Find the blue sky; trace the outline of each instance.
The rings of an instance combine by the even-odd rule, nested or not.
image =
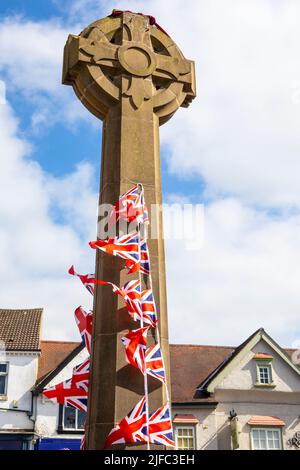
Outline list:
[[[59,122],[51,126],[44,126],[40,129],[32,130],[30,119],[32,112],[33,101],[24,99],[23,94],[15,90],[7,80],[6,85],[7,98],[15,111],[20,121],[20,132],[25,136],[30,136],[30,140],[34,147],[32,157],[39,162],[45,171],[57,176],[61,176],[73,171],[78,163],[84,161],[91,163],[95,171],[95,189],[99,183],[96,177],[99,173],[100,169],[101,135],[102,122],[97,122],[95,118],[89,116],[88,111],[84,110],[87,119],[75,124],[75,128],[68,126],[64,126]],[[40,0],[37,4],[36,0],[13,1],[6,5],[0,4],[0,14],[2,18],[21,17],[23,21],[30,21],[41,22],[51,20],[63,22],[68,19],[66,2],[59,2],[48,0]],[[168,153],[167,149],[162,146],[162,162],[163,188],[164,194],[176,192],[180,186],[182,195],[187,195],[191,201],[198,200],[199,189],[204,184],[200,176],[194,177],[190,174],[188,178],[178,178],[176,174],[172,174],[168,169],[167,161]],[[111,11],[104,8],[99,10],[100,17]],[[5,80],[5,70],[2,70],[2,75]]]
[[[300,61],[298,51],[300,6],[294,0],[285,4],[268,0],[232,0],[211,2],[207,0],[192,2],[145,0],[141,1],[77,0],[66,2],[55,0],[12,0],[0,3],[0,79],[7,96],[0,106],[2,179],[0,189],[3,202],[0,206],[0,252],[3,261],[0,271],[2,285],[1,306],[14,308],[44,306],[44,338],[78,338],[73,323],[72,312],[79,303],[90,304],[92,300],[65,274],[70,264],[75,263],[82,272],[93,271],[93,254],[87,249],[87,242],[94,235],[101,145],[101,124],[80,105],[71,88],[60,84],[63,45],[69,33],[77,34],[92,21],[108,14],[114,7],[152,14],[172,36],[188,58],[196,59],[198,96],[188,110],[182,108],[161,130],[161,151],[164,201],[205,203],[205,233],[203,245],[196,251],[190,250],[187,244],[172,240],[166,242],[170,333],[172,341],[189,343],[237,344],[262,325],[280,343],[291,345],[300,341],[300,295],[298,286],[300,273],[300,192],[299,187]],[[182,315],[186,316],[186,328],[182,330]],[[189,14],[189,3],[196,14]],[[62,327],[56,324],[62,318]]]

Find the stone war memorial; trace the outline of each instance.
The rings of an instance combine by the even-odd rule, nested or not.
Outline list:
[[[78,35],[69,35],[64,52],[63,83],[72,86],[78,98],[90,112],[103,121],[102,150],[99,204],[115,204],[121,194],[126,193],[135,183],[143,186],[145,200],[150,212],[152,207],[161,207],[162,199],[160,160],[159,127],[170,119],[179,107],[188,107],[195,96],[195,74],[193,61],[186,59],[177,45],[151,16],[114,10],[112,14],[89,25]],[[123,299],[104,284],[95,284],[92,342],[88,403],[88,417],[86,425],[86,450],[103,449],[107,436],[137,404],[145,394],[145,379],[138,369],[129,365],[126,359],[121,338],[136,328],[136,324],[127,314]],[[162,215],[158,210],[157,237],[151,239],[151,226],[149,232],[148,245],[151,262],[151,287],[156,304],[161,350],[163,355],[167,386],[169,378],[168,321],[166,299],[165,264]],[[136,273],[128,274],[118,256],[109,256],[100,250],[96,250],[96,278],[121,286],[130,280],[136,278]],[[148,376],[146,394],[150,414],[170,400],[167,387],[153,377]],[[146,442],[131,444],[121,441],[109,449],[147,449]],[[155,331],[148,331],[147,346],[155,345]],[[149,278],[145,275],[141,275],[144,288],[149,289]],[[152,442],[148,449],[165,448]]]

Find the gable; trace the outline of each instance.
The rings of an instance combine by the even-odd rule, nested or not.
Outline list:
[[[80,364],[85,360],[88,358],[88,353],[86,349],[87,348],[85,348],[81,350],[66,363],[64,365],[54,376],[52,376],[48,383],[43,387],[50,387],[64,381],[69,379],[72,377],[73,369],[76,366]]]
[[[262,339],[249,351],[244,356],[240,361],[217,386],[218,389],[250,390],[254,388],[257,381],[257,366],[261,364],[267,364],[271,366],[272,374],[272,378],[275,385],[274,390],[284,392],[293,392],[300,391],[300,377],[266,342]],[[256,360],[259,354],[261,360]],[[272,356],[272,360],[267,359]],[[266,359],[264,360],[264,355]]]
[[[41,341],[41,352],[38,366],[37,381],[39,381],[46,377],[49,373],[58,367],[74,350],[80,346],[80,342],[51,341]]]
[[[36,391],[40,392],[45,388],[53,385],[70,378],[72,375],[73,368],[81,363],[88,357],[88,353],[83,343],[55,342],[55,351],[54,353],[52,345],[47,344],[44,348],[44,355],[41,355],[39,366],[39,372],[48,370],[50,366],[55,366],[44,375],[39,377],[36,383],[35,388]],[[48,344],[53,342],[44,342]],[[69,354],[66,353],[70,350]]]
[[[271,364],[271,368],[274,385],[272,389],[276,391],[287,392],[300,392],[300,369],[294,364],[289,356],[261,329],[252,339],[241,348],[237,355],[218,373],[212,379],[206,389],[211,393],[218,389],[245,390],[256,389],[257,375],[257,363]],[[258,361],[255,357],[259,353],[262,361]],[[266,357],[271,356],[272,360],[269,361]]]

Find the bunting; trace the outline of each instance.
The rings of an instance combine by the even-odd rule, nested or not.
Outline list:
[[[137,368],[145,375],[145,368],[146,364],[145,359],[145,355],[147,340],[147,334],[149,327],[146,327],[130,331],[121,339],[125,349],[126,358],[128,363]]]
[[[134,443],[147,442],[147,433],[143,432],[147,424],[146,409],[146,397],[144,396],[133,408],[126,417],[122,419],[120,423],[114,428],[111,431],[106,439],[104,446],[104,449],[106,449],[112,445],[115,444]]]
[[[106,439],[104,449],[116,444],[146,443],[149,449],[150,443],[172,447],[174,445],[170,407],[163,356],[160,345],[157,313],[152,288],[150,259],[147,240],[141,237],[140,227],[149,223],[149,217],[144,198],[144,190],[141,184],[137,184],[121,196],[111,212],[108,223],[109,227],[123,219],[127,222],[135,222],[137,226],[135,232],[118,237],[112,237],[105,240],[96,240],[89,243],[90,247],[125,260],[125,266],[129,273],[139,273],[139,278],[126,282],[122,288],[110,282],[96,279],[94,274],[81,275],[76,272],[73,265],[69,270],[69,274],[77,276],[89,292],[94,295],[95,284],[110,285],[113,292],[123,298],[129,315],[135,322],[139,322],[140,327],[129,331],[121,338],[124,348],[126,360],[132,366],[140,370],[144,377],[144,385],[145,393],[143,397],[109,434]],[[87,411],[90,365],[90,356],[80,364],[74,367],[72,378],[44,390],[43,394],[49,399],[64,406],[69,406],[82,411]],[[84,344],[90,355],[91,349],[91,344],[93,317],[93,311],[86,311],[80,306],[75,311],[75,320]],[[148,389],[148,375],[160,381],[166,390],[167,402],[153,413],[149,414]],[[157,340],[153,346],[147,348],[147,337],[150,327],[154,329]],[[147,276],[150,283],[147,289],[142,290],[141,273]],[[81,450],[86,450],[86,436],[84,435],[81,444]]]
[[[108,226],[109,228],[115,224],[121,219],[123,219],[128,222],[135,222],[138,224],[148,224],[149,222],[148,211],[144,199],[144,191],[142,187],[140,189],[139,185],[135,185],[134,187],[121,196],[111,212],[108,222]]]

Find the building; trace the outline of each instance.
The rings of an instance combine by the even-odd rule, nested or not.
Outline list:
[[[77,342],[41,341],[42,309],[21,310],[0,310],[0,345],[2,341],[0,352],[0,450],[10,449],[15,450],[79,448],[82,431],[81,425],[86,416],[79,418],[76,413],[76,425],[79,429],[75,430],[72,422],[75,410],[67,408],[65,413],[59,406],[47,400],[38,392],[45,383],[52,385],[52,371],[55,370],[55,379],[56,383],[68,378],[72,375],[72,368],[88,355],[86,350]],[[63,423],[70,422],[70,433]]]
[[[231,347],[195,345],[171,345],[172,410],[177,448],[182,449],[216,450],[239,449],[300,449],[300,369],[296,364],[297,352],[290,349],[282,349],[263,329],[259,329],[237,348]],[[41,309],[11,311],[12,319],[5,310],[0,310],[0,339],[11,346],[0,359],[0,396],[2,411],[0,415],[0,448],[47,449],[78,449],[83,433],[85,414],[70,408],[64,408],[49,401],[41,395],[41,390],[71,377],[73,367],[83,361],[88,355],[81,343],[54,341],[40,341],[36,332],[40,332]],[[15,321],[18,327],[8,330]]]
[[[256,449],[300,449],[300,368],[295,364],[297,357],[297,351],[281,348],[263,329],[259,329],[238,347],[171,345],[171,365],[172,395],[175,433],[178,447],[211,450],[239,449],[243,450]]]
[[[35,432],[33,395],[31,391],[35,385],[40,355],[40,338],[42,315],[42,309],[35,309],[31,310],[0,310],[0,449],[23,450],[32,449],[36,438]]]

